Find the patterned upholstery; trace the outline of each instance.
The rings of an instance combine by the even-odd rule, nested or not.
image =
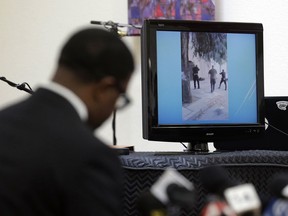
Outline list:
[[[124,216],[137,216],[139,213],[136,207],[138,198],[142,192],[149,190],[149,189],[167,167],[172,167],[176,169],[193,183],[196,189],[197,199],[195,205],[189,210],[181,210],[181,215],[199,215],[200,211],[204,206],[207,193],[203,188],[199,179],[199,170],[208,166],[215,165],[220,165],[226,168],[230,178],[243,183],[250,182],[254,184],[260,196],[264,199],[269,196],[267,186],[269,178],[275,174],[281,172],[288,172],[288,152],[284,151],[256,150],[249,151],[241,151],[227,152],[208,154],[185,154],[161,153],[145,152],[131,153],[128,155],[119,156],[124,168],[125,179],[124,212]]]

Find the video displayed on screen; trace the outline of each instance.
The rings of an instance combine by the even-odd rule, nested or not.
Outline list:
[[[157,65],[158,107],[158,121],[159,125],[168,125],[219,124],[257,123],[256,62],[256,38],[255,34],[241,33],[228,33],[164,31],[156,31],[157,41],[156,45]]]

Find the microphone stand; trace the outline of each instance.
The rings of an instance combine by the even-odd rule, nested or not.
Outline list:
[[[5,82],[11,86],[16,88],[20,90],[22,90],[30,94],[33,94],[33,90],[31,88],[28,83],[24,82],[20,84],[17,84],[11,81],[10,81],[4,77],[0,77],[0,81],[1,80]],[[26,86],[27,84],[28,88]]]
[[[121,31],[117,28],[122,27],[129,27],[141,29],[141,26],[138,26],[127,24],[114,23],[113,21],[104,22],[102,21],[91,21],[90,24],[100,25],[104,26],[104,27],[114,34],[115,34],[120,37],[127,36],[129,36],[124,32]],[[113,146],[115,147],[117,146],[116,127],[116,114],[117,110],[115,109],[113,112],[112,124],[113,136]],[[129,154],[130,149],[126,147],[121,147],[116,149],[119,155],[125,155]]]

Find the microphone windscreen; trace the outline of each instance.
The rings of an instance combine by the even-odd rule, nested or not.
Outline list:
[[[166,190],[167,190],[167,194],[170,201],[170,203],[172,203],[175,205],[182,206],[180,207],[192,208],[195,204],[196,199],[194,190],[189,190],[186,188],[180,185],[173,183],[169,185],[168,186]]]
[[[227,170],[220,166],[211,166],[205,168],[200,171],[200,178],[199,178],[203,186],[207,191],[209,193],[218,195],[222,196],[225,189],[236,185],[236,183],[230,179]]]
[[[263,212],[263,216],[287,216],[288,214],[288,203],[287,199],[275,198],[273,199],[271,199],[268,206],[267,206]]]
[[[149,190],[148,192],[144,192],[142,193],[137,201],[137,208],[141,216],[162,215],[166,215],[167,213],[166,205],[165,205],[154,196],[153,195]]]
[[[279,198],[288,198],[287,194],[284,193],[284,188],[288,186],[288,174],[284,173],[280,173],[275,175],[270,179],[269,186],[267,187],[269,187],[271,195],[276,197]]]

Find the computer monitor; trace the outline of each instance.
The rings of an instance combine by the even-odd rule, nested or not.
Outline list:
[[[190,151],[207,151],[207,142],[214,142],[218,140],[229,140],[250,138],[261,134],[264,130],[264,89],[263,66],[263,25],[258,23],[247,23],[203,21],[165,20],[145,20],[142,27],[141,36],[142,94],[143,138],[151,141],[188,142]]]

